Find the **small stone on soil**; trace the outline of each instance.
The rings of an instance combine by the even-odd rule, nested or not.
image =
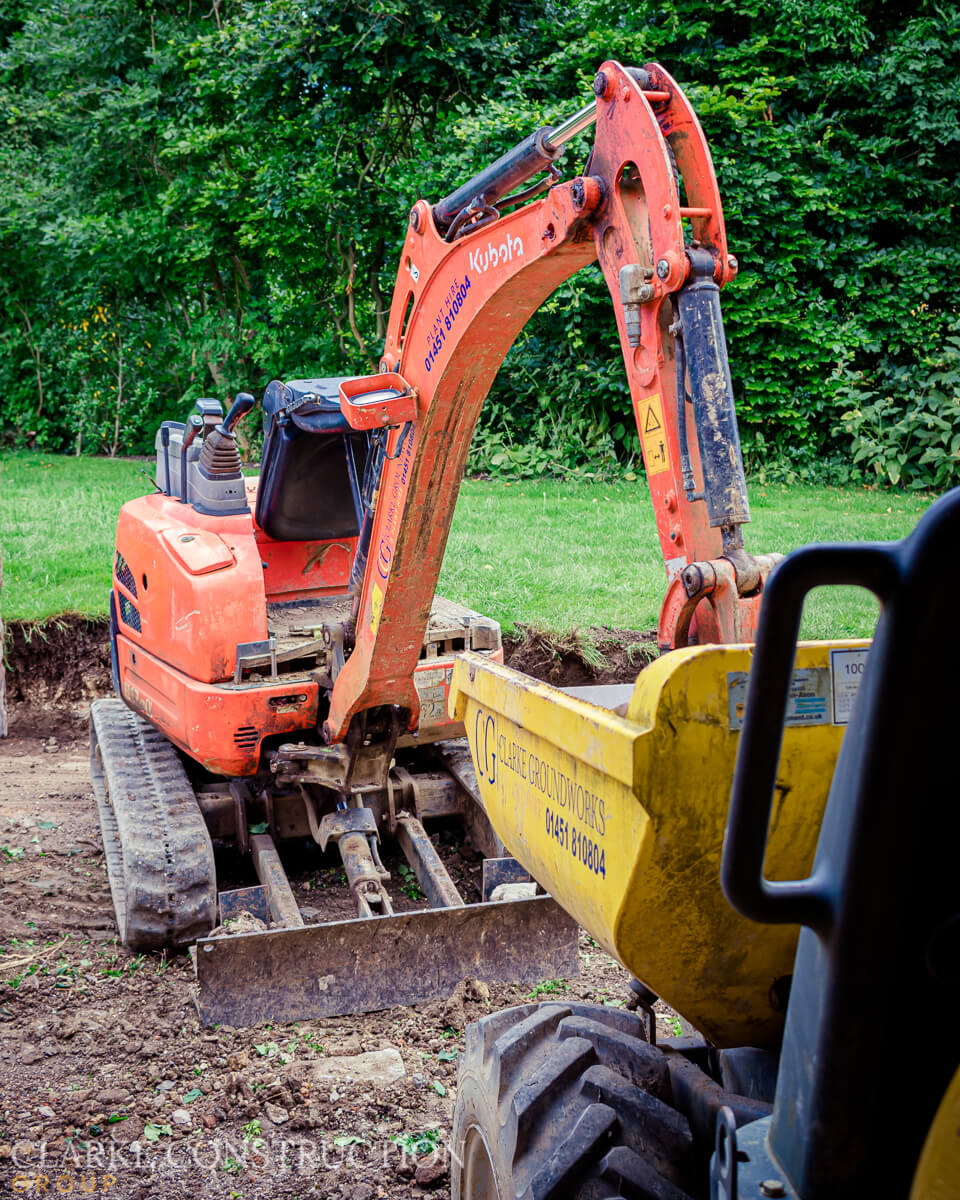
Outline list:
[[[436,1187],[447,1177],[448,1167],[441,1161],[426,1160],[417,1166],[414,1178],[417,1185],[428,1188]]]
[[[380,1050],[343,1056],[328,1057],[292,1064],[287,1069],[287,1077],[296,1081],[311,1083],[330,1080],[360,1082],[375,1086],[386,1086],[405,1076],[406,1072],[401,1055],[395,1047],[387,1047]]]

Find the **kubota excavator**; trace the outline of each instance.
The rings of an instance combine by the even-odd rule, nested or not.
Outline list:
[[[749,512],[718,294],[738,268],[727,247],[717,180],[702,130],[681,89],[662,67],[629,68],[607,61],[595,77],[593,102],[566,121],[537,131],[436,205],[420,199],[411,210],[378,375],[271,382],[263,397],[265,436],[260,478],[244,478],[236,443],[236,426],[255,401],[240,393],[225,418],[218,401],[201,400],[187,422],[165,422],[157,434],[157,491],[125,505],[120,513],[111,597],[111,645],[117,698],[92,705],[92,761],[117,920],[126,945],[143,948],[195,942],[203,1019],[245,1022],[360,1010],[429,998],[466,976],[499,979],[570,975],[576,968],[576,928],[551,897],[466,905],[427,836],[424,821],[459,814],[485,858],[485,902],[502,882],[525,877],[489,825],[459,720],[446,714],[454,656],[470,650],[492,665],[503,660],[497,624],[433,594],[468,450],[484,398],[512,341],[543,300],[578,269],[598,261],[610,290],[668,580],[658,628],[661,648],[752,641],[772,557],[748,554],[741,533]],[[337,845],[359,914],[333,926],[305,926],[279,862],[276,840],[311,837],[322,847]],[[211,836],[251,852],[261,885],[219,896],[221,920],[247,910],[272,930],[212,936],[218,904]],[[378,845],[387,835],[397,838],[431,904],[426,912],[394,914]],[[595,141],[583,173],[564,179],[557,164],[566,143],[594,123]],[[577,850],[592,871],[612,868],[593,836]]]

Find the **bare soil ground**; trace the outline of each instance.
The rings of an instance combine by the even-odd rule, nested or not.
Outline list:
[[[581,933],[579,977],[520,988],[463,981],[446,1000],[371,1014],[242,1029],[200,1029],[192,996],[193,973],[189,955],[133,955],[118,945],[89,774],[85,709],[91,698],[110,690],[104,626],[67,618],[42,632],[15,626],[8,656],[11,737],[0,744],[0,1187],[25,1195],[103,1193],[126,1198],[222,1197],[226,1200],[308,1197],[348,1200],[450,1195],[446,1148],[456,1091],[456,1058],[467,1023],[496,1008],[546,998],[587,999],[620,1006],[626,997],[627,973]],[[575,643],[554,645],[531,633],[507,650],[523,669],[561,683],[588,683],[635,677],[650,638],[610,633],[602,672],[586,664]],[[288,863],[298,901],[325,921],[351,909],[333,860],[317,856]],[[444,857],[470,900],[480,864],[450,839]],[[404,1074],[390,1079],[364,1076],[384,1062],[369,1055],[380,1051]],[[217,865],[237,884],[244,869],[234,858]],[[670,1035],[672,1017],[664,1007],[660,1034]]]

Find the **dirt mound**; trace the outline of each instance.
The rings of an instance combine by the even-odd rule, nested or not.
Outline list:
[[[555,686],[568,687],[633,682],[640,670],[657,655],[656,631],[641,632],[594,627],[565,634],[555,634],[532,627],[521,627],[517,637],[504,637],[504,658],[506,665]]]
[[[0,1186],[18,1175],[39,1189],[36,1163],[42,1154],[49,1191],[107,1190],[124,1200],[232,1200],[295,1200],[309,1195],[331,1200],[403,1200],[417,1196],[449,1197],[448,1138],[456,1095],[457,1063],[467,1023],[508,1004],[585,1001],[622,1007],[629,975],[583,931],[579,943],[580,975],[519,986],[463,980],[448,997],[414,1007],[242,1029],[199,1026],[193,999],[194,973],[187,954],[132,954],[117,943],[81,721],[90,699],[111,689],[106,623],[67,617],[44,626],[10,626],[7,651],[12,721],[23,732],[0,744],[0,824],[5,828],[0,918],[6,940],[0,948]],[[633,678],[651,651],[652,636],[600,629],[562,638],[527,629],[506,645],[508,661],[552,682],[575,684]],[[284,857],[301,915],[311,924],[356,915],[340,862],[287,844]],[[482,860],[455,827],[440,830],[437,846],[463,897],[478,901]],[[218,885],[248,887],[257,881],[251,867],[228,848],[218,850]],[[400,880],[401,853],[394,844],[384,849],[385,868]],[[423,897],[393,889],[399,911],[424,906]],[[676,1017],[662,1009],[659,1036],[674,1033]],[[386,1056],[399,1070],[364,1075]]]
[[[91,700],[112,692],[108,622],[68,613],[43,623],[10,622],[6,628],[7,695],[11,733],[23,736],[48,736],[79,732]],[[591,628],[558,635],[531,627],[520,627],[516,636],[503,638],[506,665],[560,687],[633,681],[646,662],[656,656],[656,634],[614,629]]]
[[[66,614],[42,623],[9,622],[5,627],[6,641],[7,698],[11,733],[27,736],[48,736],[76,730],[79,723],[85,721],[90,700],[110,692],[111,682],[108,623],[104,620],[93,620],[74,614]]]

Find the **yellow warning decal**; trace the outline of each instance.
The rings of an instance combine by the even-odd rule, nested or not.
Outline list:
[[[372,588],[371,607],[371,633],[376,634],[379,624],[383,605],[384,593],[376,583]]]
[[[661,401],[659,395],[655,394],[642,399],[640,406],[640,427],[643,455],[648,477],[670,469]]]

